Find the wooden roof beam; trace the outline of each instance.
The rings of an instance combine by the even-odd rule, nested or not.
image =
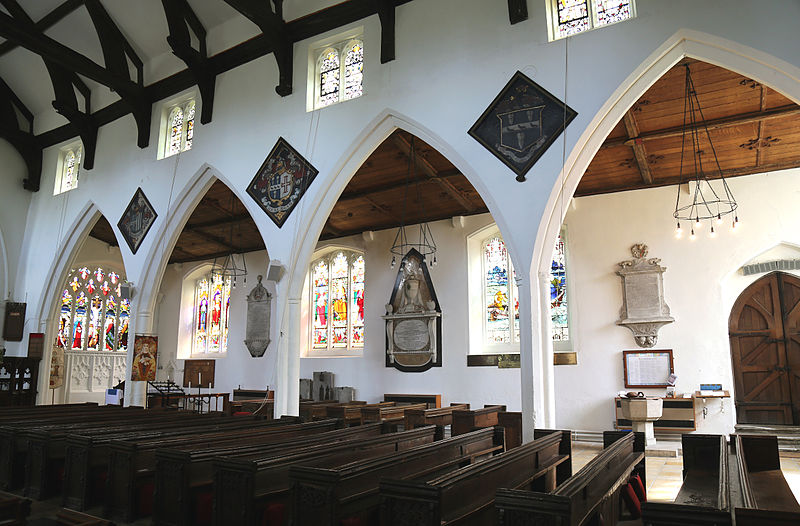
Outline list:
[[[395,59],[395,41],[396,37],[395,18],[395,2],[392,0],[376,0],[377,6],[377,11],[381,25],[381,64],[387,63]]]
[[[449,181],[439,177],[435,168],[422,156],[417,153],[414,157],[417,169],[423,172],[426,176],[440,184],[447,193],[469,212],[473,211],[476,207],[468,198]],[[396,134],[393,137],[396,145],[406,157],[410,157],[411,145],[403,136]]]
[[[790,105],[763,111],[759,111],[735,115],[718,119],[714,119],[697,123],[695,127],[687,127],[687,130],[696,129],[707,126],[709,130],[719,129],[731,126],[746,124],[756,123],[763,120],[770,120],[784,117],[800,115],[800,105]],[[647,132],[641,133],[638,138],[646,141],[650,140],[674,137],[682,135],[684,131],[682,126]],[[601,145],[601,149],[620,146],[623,145],[632,146],[635,139],[625,138],[616,138],[607,140]]]
[[[51,27],[84,4],[84,0],[66,0],[44,16],[39,21],[35,23],[35,27],[38,31],[43,32]],[[15,49],[20,46],[11,41],[7,41],[0,44],[0,57]]]
[[[623,121],[629,138],[634,139],[634,142],[632,146],[641,177],[646,185],[653,185],[653,177],[650,170],[644,145],[643,140],[639,138],[640,132],[638,125],[632,112],[632,110],[628,110],[623,117]]]
[[[241,249],[233,245],[230,241],[216,235],[204,232],[196,228],[187,227],[184,228],[184,231],[189,232],[202,238],[208,241],[210,241],[226,248],[230,251],[236,252]]]
[[[216,76],[208,61],[206,42],[206,31],[196,14],[186,0],[162,0],[162,3],[170,32],[166,39],[174,55],[183,61],[194,78],[199,90],[202,103],[200,122],[204,125],[212,121]],[[189,30],[197,37],[199,50],[193,48]]]
[[[42,153],[43,149],[32,133],[33,125],[33,115],[6,83],[3,79],[0,79],[0,137],[6,140],[16,149],[23,159],[27,167],[28,175],[23,181],[23,187],[27,190],[35,192],[39,190],[41,177],[42,159]],[[18,120],[17,111],[28,120],[28,131],[22,129]]]

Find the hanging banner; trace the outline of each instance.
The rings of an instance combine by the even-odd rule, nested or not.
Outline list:
[[[64,382],[65,356],[64,350],[61,346],[54,345],[52,349],[51,360],[51,366],[49,382],[49,389],[55,389],[61,387]]]
[[[156,376],[158,337],[136,334],[135,337],[133,358],[131,376],[131,381],[155,381]]]

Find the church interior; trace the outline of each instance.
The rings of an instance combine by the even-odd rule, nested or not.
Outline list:
[[[0,525],[516,525],[800,525],[800,177],[800,47],[798,2],[608,0],[0,0],[0,317]]]

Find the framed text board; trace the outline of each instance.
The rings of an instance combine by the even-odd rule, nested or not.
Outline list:
[[[635,350],[623,351],[624,380],[626,388],[636,388],[665,387],[669,386],[668,378],[674,371],[672,350],[649,350],[645,351]]]

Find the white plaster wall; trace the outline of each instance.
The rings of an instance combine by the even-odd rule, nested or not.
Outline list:
[[[675,239],[673,215],[676,187],[671,187],[579,198],[575,200],[566,217],[569,247],[570,298],[577,323],[572,326],[573,344],[578,354],[579,365],[555,367],[557,426],[565,428],[599,430],[610,429],[614,416],[612,399],[618,391],[624,389],[622,351],[637,348],[629,330],[616,325],[622,303],[621,279],[615,274],[619,262],[631,258],[630,246],[641,241],[649,246],[649,257],[661,258],[661,264],[667,269],[664,275],[665,298],[675,322],[662,328],[655,349],[673,349],[677,391],[690,393],[698,389],[700,383],[720,383],[733,394],[733,379],[728,336],[728,320],[733,303],[745,288],[763,275],[742,276],[738,268],[763,254],[797,258],[797,252],[786,248],[770,249],[783,243],[800,244],[800,169],[730,179],[729,184],[739,204],[740,230],[731,233],[728,221],[714,239],[708,238],[708,226],[697,231],[697,240]],[[718,401],[708,402],[708,416],[704,420],[698,405],[698,433],[730,433],[736,423],[732,400],[725,400],[723,414]],[[645,389],[646,394],[663,395],[665,389]]]
[[[390,268],[391,256],[390,251],[397,229],[375,231],[373,240],[365,242],[358,236],[332,241],[337,245],[365,250],[365,345],[362,356],[329,358],[309,357],[309,341],[306,316],[300,368],[301,378],[311,378],[314,371],[333,371],[335,386],[351,386],[356,388],[356,398],[370,402],[381,401],[385,393],[420,393],[441,394],[443,405],[458,402],[470,403],[474,407],[481,407],[485,404],[506,404],[512,412],[520,410],[520,369],[499,369],[495,367],[467,367],[467,357],[469,346],[469,294],[467,266],[467,236],[493,222],[489,213],[464,218],[464,227],[454,227],[450,220],[434,222],[430,224],[437,247],[438,266],[429,266],[430,275],[442,310],[442,367],[434,367],[422,373],[406,373],[385,365],[385,322],[381,317],[391,296],[398,270]],[[303,304],[309,303],[307,288]],[[415,230],[409,226],[409,235]]]
[[[163,230],[173,214],[187,217],[202,192],[196,185],[199,173],[208,168],[232,188],[253,215],[272,258],[281,259],[290,272],[277,287],[275,325],[287,336],[289,302],[299,299],[306,268],[321,229],[337,197],[353,173],[390,130],[372,133],[386,115],[394,115],[444,154],[471,180],[488,206],[512,252],[526,292],[536,296],[536,274],[529,276],[536,239],[546,237],[540,225],[562,164],[562,151],[570,158],[579,138],[590,132],[601,111],[627,78],[678,32],[688,30],[711,44],[690,47],[712,62],[724,51],[736,56],[755,55],[759,64],[772,64],[786,74],[760,75],[757,79],[800,102],[800,41],[796,36],[796,20],[800,19],[800,5],[790,0],[765,3],[713,0],[707,2],[640,0],[637,19],[551,43],[547,42],[545,2],[529,2],[530,19],[510,27],[504,3],[479,0],[414,1],[397,8],[397,60],[382,66],[379,61],[380,24],[377,15],[352,25],[365,27],[365,95],[359,99],[311,113],[305,111],[307,41],[294,45],[294,94],[281,99],[274,91],[278,76],[274,58],[269,55],[217,77],[213,123],[197,127],[192,151],[156,162],[158,122],[153,118],[150,147],[137,149],[134,119],[129,115],[100,128],[95,168],[81,175],[81,187],[62,196],[51,196],[58,146],[44,152],[42,191],[32,196],[24,243],[18,260],[18,289],[27,294],[31,329],[44,330],[52,313],[53,294],[44,293],[48,280],[62,280],[77,241],[66,242],[75,229],[86,226],[86,214],[96,206],[114,226],[137,187],[141,186],[160,216],[135,256],[125,245],[121,249],[128,277],[138,285],[131,331],[149,332],[161,322],[153,316],[161,281],[160,264],[151,264],[172,249],[166,241],[175,232]],[[579,112],[565,134],[537,161],[524,184],[515,183],[513,174],[465,132],[518,68]],[[321,171],[283,228],[278,229],[243,191],[279,135],[287,139]],[[522,347],[526,386],[525,403],[543,412],[542,364],[538,362],[540,323],[538,301],[523,297],[521,301],[523,336]],[[294,386],[296,378],[296,352],[284,338],[274,345],[281,357],[279,376]],[[37,117],[37,129],[47,129],[55,114],[49,111]],[[232,22],[216,38],[224,42],[240,29]],[[148,70],[173,67],[165,57],[156,57]],[[300,12],[304,12],[316,3],[305,2]],[[177,207],[176,196],[188,197]],[[178,230],[183,226],[176,221],[170,228]],[[259,378],[266,379],[270,373],[262,370]],[[531,371],[531,358],[539,370]]]

